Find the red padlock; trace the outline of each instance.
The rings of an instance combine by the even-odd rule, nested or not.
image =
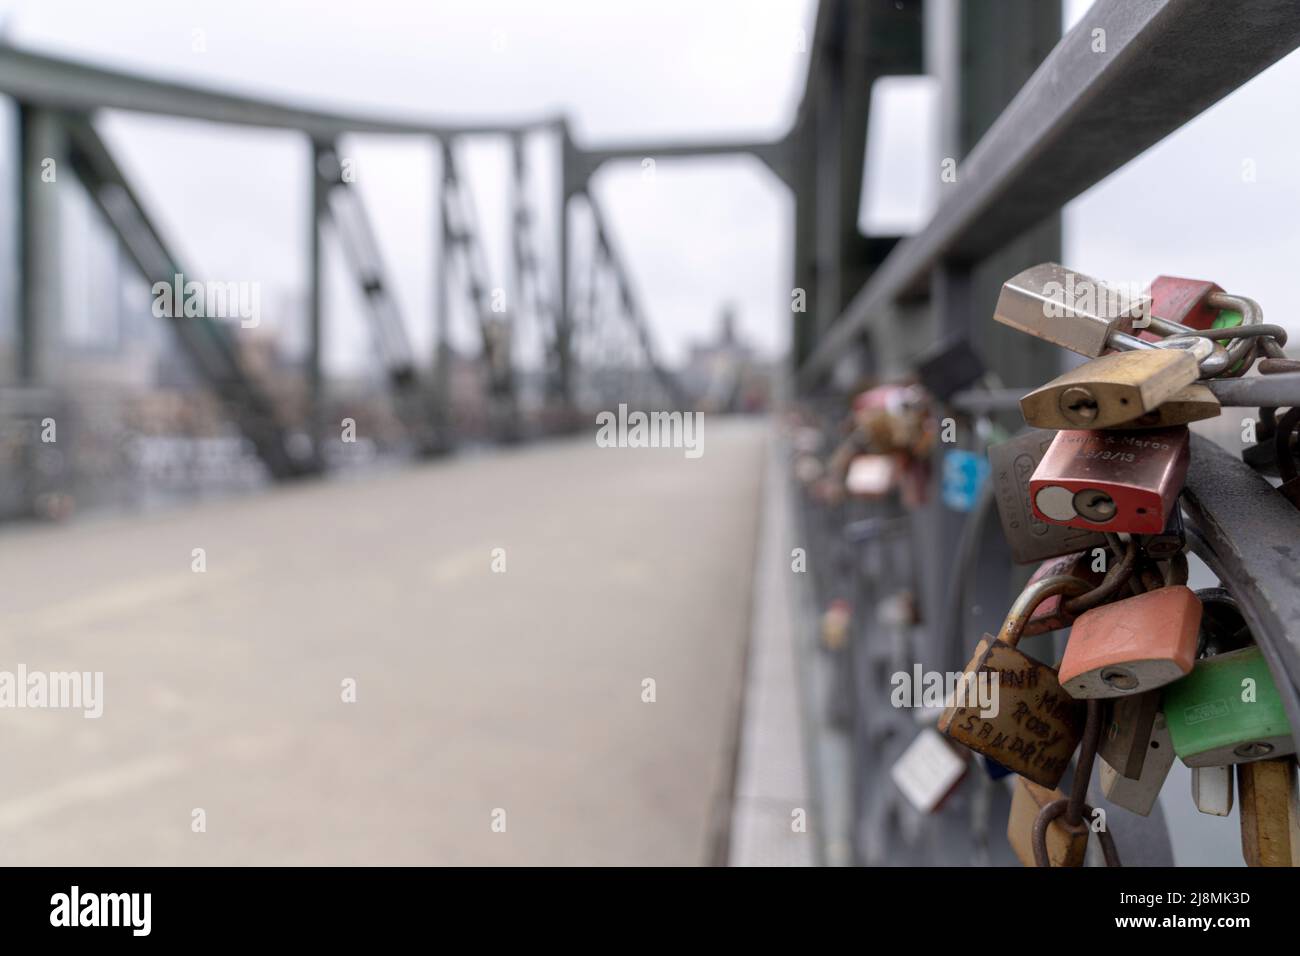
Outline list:
[[[1188,675],[1196,657],[1202,607],[1199,598],[1187,586],[1177,585],[1153,590],[1091,609],[1078,617],[1059,668],[1060,685],[1075,699],[1123,697],[1151,691]]]
[[[1207,304],[1205,300],[1211,294],[1225,291],[1218,285],[1211,281],[1161,275],[1150,284],[1150,312],[1153,317],[1179,323],[1193,329],[1204,330],[1212,328],[1220,310]],[[1140,338],[1149,341],[1159,341],[1162,337],[1148,330],[1140,331]]]
[[[1045,578],[1060,575],[1068,575],[1085,581],[1094,587],[1101,583],[1104,573],[1093,570],[1094,561],[1091,552],[1084,551],[1047,560],[1042,563],[1029,580],[1027,587]],[[1022,636],[1032,636],[1068,627],[1074,621],[1074,616],[1064,611],[1062,605],[1068,598],[1061,594],[1055,594],[1046,598],[1034,609],[1022,632]]]
[[[1061,430],[1057,435],[1029,481],[1030,500],[1034,513],[1044,522],[1095,531],[1160,534],[1185,482],[1189,458],[1189,437],[1186,425],[1169,428],[1134,431]]]

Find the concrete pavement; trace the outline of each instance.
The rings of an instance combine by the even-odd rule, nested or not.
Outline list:
[[[88,720],[75,710],[0,709],[0,862],[11,864],[698,864],[712,859],[729,800],[766,435],[763,422],[710,418],[702,459],[687,460],[681,450],[597,449],[591,437],[465,457],[357,480],[321,482],[154,515],[0,531],[0,671],[103,671],[103,717]],[[492,571],[496,548],[504,549],[505,573]],[[643,702],[645,680],[654,680],[655,702]],[[206,571],[193,571],[195,548],[202,548]]]

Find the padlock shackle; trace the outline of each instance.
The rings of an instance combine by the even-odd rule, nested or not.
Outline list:
[[[1033,612],[1041,602],[1052,596],[1060,594],[1078,595],[1093,589],[1089,583],[1081,579],[1068,575],[1054,575],[1040,580],[1026,587],[1013,604],[997,637],[998,640],[1012,647],[1016,646],[1027,623]]]

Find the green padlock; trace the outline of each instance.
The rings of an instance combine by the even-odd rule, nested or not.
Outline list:
[[[1281,698],[1262,654],[1257,645],[1199,660],[1188,676],[1165,687],[1163,707],[1174,751],[1188,767],[1214,767],[1288,755],[1297,751]]]
[[[1223,309],[1211,325],[1211,329],[1234,328],[1242,324],[1244,318],[1241,312],[1230,309]],[[1244,359],[1229,369],[1229,374],[1235,373],[1243,366]],[[1217,341],[1226,348],[1232,340],[1222,339]]]

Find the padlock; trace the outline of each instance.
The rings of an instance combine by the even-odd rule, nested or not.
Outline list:
[[[1078,594],[1089,590],[1087,583],[1068,576],[1046,578],[1026,588],[1016,600],[996,638],[986,634],[977,646],[953,700],[938,722],[939,731],[953,740],[994,759],[1015,772],[1046,787],[1057,786],[1079,742],[1084,723],[1085,705],[1072,699],[1060,687],[1055,669],[1024,654],[1017,647],[1025,624],[1040,601],[1054,594]],[[982,711],[978,698],[991,696],[994,705],[987,711]],[[987,682],[987,696],[975,691]]]
[[[1150,591],[1090,609],[1076,619],[1058,672],[1061,685],[1070,695],[1078,699],[1118,697],[1144,693],[1185,677],[1192,669],[1196,656],[1202,606],[1194,593],[1185,586],[1172,586]]]
[[[1053,263],[1042,263],[1021,272],[1003,284],[994,313],[994,320],[1088,357],[1099,357],[1133,328],[1134,320],[1149,316],[1150,299],[1144,296],[1129,296],[1121,290],[1111,288],[1096,280]]]
[[[1233,766],[1208,766],[1191,768],[1191,785],[1193,802],[1200,813],[1217,816],[1227,816],[1231,814],[1233,802]]]
[[[1300,867],[1300,789],[1295,758],[1278,758],[1237,765],[1243,857],[1248,866]]]
[[[1080,579],[1095,587],[1101,583],[1104,574],[1093,569],[1094,560],[1091,552],[1082,552],[1044,561],[1028,581],[1029,586],[1046,577],[1066,575]],[[1034,610],[1024,628],[1021,636],[1028,637],[1068,627],[1075,617],[1064,609],[1065,597],[1059,593],[1044,599]]]
[[[1099,782],[1103,794],[1109,802],[1142,816],[1149,816],[1172,766],[1175,755],[1163,713],[1157,713],[1154,718],[1140,775],[1135,779],[1125,776],[1103,758],[1099,761]]]
[[[1207,386],[1200,384],[1191,384],[1180,390],[1153,410],[1132,420],[1109,426],[1121,430],[1172,427],[1219,416],[1222,410],[1220,401]]]
[[[968,338],[963,336],[943,340],[925,350],[915,361],[917,379],[923,388],[938,401],[945,402],[954,394],[971,386],[984,377],[987,370]]]
[[[1007,836],[1012,848],[1022,865],[1032,867],[1036,866],[1032,836],[1035,822],[1042,807],[1067,797],[1062,791],[1046,788],[1020,777],[1014,782],[1011,807],[1008,819]],[[1071,826],[1061,814],[1047,826],[1046,841],[1049,864],[1054,867],[1082,867],[1086,852],[1089,830],[1083,822]]]
[[[1134,432],[1060,430],[1030,480],[1030,502],[1035,514],[1044,522],[1101,531],[1152,534],[1162,531],[1185,481],[1189,458],[1189,439],[1186,425],[1173,428]]]
[[[985,456],[963,449],[948,449],[944,452],[941,477],[941,499],[948,508],[963,513],[972,511],[980,497],[980,493],[989,473],[990,465]]]
[[[1144,537],[1141,543],[1144,551],[1148,557],[1158,560],[1164,560],[1183,552],[1186,547],[1186,536],[1180,508],[1174,507],[1167,517],[1165,526],[1160,532]]]
[[[851,605],[845,599],[833,599],[822,616],[821,627],[821,634],[823,646],[832,651],[838,651],[847,645],[851,620]]]
[[[893,456],[880,454],[859,454],[850,461],[845,478],[845,489],[851,496],[869,499],[876,499],[886,496],[896,484],[896,464]]]
[[[1029,481],[1056,435],[1053,431],[1030,429],[1010,439],[990,446],[988,452],[996,502],[1002,527],[1014,561],[1019,564],[1031,563],[1105,545],[1105,537],[1098,532],[1045,522],[1035,515],[1030,503]]]
[[[1196,593],[1203,610],[1198,643],[1198,658],[1209,657],[1242,649],[1252,644],[1252,638],[1236,601],[1225,588],[1200,588]]]
[[[1154,413],[1162,403],[1172,400],[1184,389],[1196,383],[1201,369],[1189,351],[1170,349],[1146,349],[1114,353],[1098,358],[1068,371],[1025,395],[1019,404],[1026,424],[1034,427],[1068,429],[1106,429]]]
[[[1219,315],[1219,309],[1208,304],[1205,299],[1213,293],[1220,293],[1225,290],[1211,281],[1160,275],[1152,281],[1149,288],[1150,300],[1150,315],[1154,318],[1176,323],[1197,330],[1209,330]]]
[[[1160,693],[1153,691],[1108,701],[1104,711],[1105,715],[1098,753],[1105,762],[1125,777],[1135,780],[1140,779],[1150,745],[1151,736],[1160,705]]]
[[[1257,645],[1197,661],[1190,674],[1164,688],[1163,707],[1176,753],[1188,767],[1228,765],[1295,753],[1295,745],[1282,701],[1267,664]]]
[[[967,758],[931,727],[924,727],[890,769],[891,778],[910,804],[921,813],[936,812],[955,790],[966,775],[968,764]]]

